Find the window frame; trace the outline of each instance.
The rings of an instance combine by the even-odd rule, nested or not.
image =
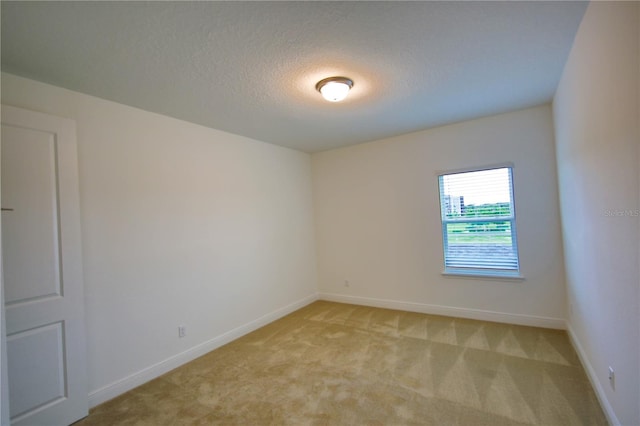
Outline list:
[[[485,278],[494,278],[518,280],[524,279],[521,270],[520,254],[518,246],[516,219],[514,170],[513,163],[503,163],[493,165],[444,171],[437,171],[437,182],[442,236],[443,260],[443,266],[442,275],[449,276],[455,276]],[[458,218],[447,219],[445,213],[444,194],[442,190],[441,180],[444,176],[458,174],[502,169],[504,168],[508,169],[510,186],[509,190],[511,203],[510,216],[501,216],[479,217],[466,219]],[[509,222],[511,233],[511,246],[515,253],[516,269],[510,269],[495,268],[461,267],[457,266],[453,267],[447,266],[447,254],[449,245],[447,229],[447,224],[464,223],[484,223],[486,222]]]

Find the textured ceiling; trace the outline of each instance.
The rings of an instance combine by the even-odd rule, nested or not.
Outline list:
[[[587,4],[582,2],[158,2],[1,2],[2,70],[96,96],[252,138],[310,152],[348,145],[548,102],[552,98]],[[338,104],[325,102],[313,87],[319,79],[339,74],[352,78],[356,82],[347,100]]]

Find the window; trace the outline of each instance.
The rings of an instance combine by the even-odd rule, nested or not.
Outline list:
[[[519,265],[516,234],[512,171],[511,166],[481,170],[443,174],[439,176],[440,199],[444,249],[445,273],[476,275],[503,276],[519,276]]]

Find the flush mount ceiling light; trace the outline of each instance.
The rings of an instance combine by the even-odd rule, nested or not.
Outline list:
[[[354,82],[350,79],[345,77],[329,77],[320,81],[316,84],[316,88],[328,102],[338,102],[345,99],[349,91],[353,86]]]

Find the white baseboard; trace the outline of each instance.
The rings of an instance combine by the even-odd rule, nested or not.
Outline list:
[[[197,345],[191,348],[130,375],[89,393],[89,404],[90,408],[94,407],[164,374],[207,353],[295,311],[317,300],[318,294],[313,294],[265,315],[250,322]]]
[[[620,426],[621,424],[607,398],[604,390],[596,375],[595,370],[591,364],[570,323],[567,320],[566,327],[571,343],[576,351],[589,379],[608,421],[611,426]]]
[[[565,319],[534,316],[490,311],[428,304],[382,299],[354,296],[330,293],[319,293],[319,299],[329,301],[376,307],[422,313],[497,322],[513,324],[548,328],[559,329],[565,329],[566,326]]]

